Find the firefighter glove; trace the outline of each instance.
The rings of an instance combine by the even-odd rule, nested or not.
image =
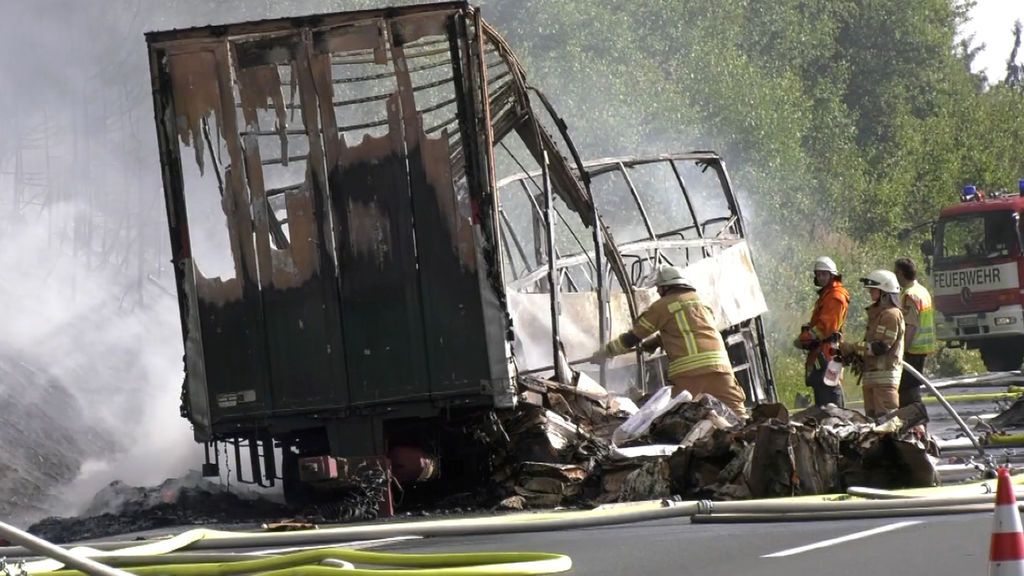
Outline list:
[[[841,342],[839,345],[839,352],[842,357],[846,359],[851,359],[855,357],[863,357],[866,352],[866,342],[860,342],[854,343],[848,342]]]
[[[809,329],[805,328],[800,334],[798,338],[794,341],[794,345],[798,348],[804,350],[812,350],[816,348],[820,345],[820,340],[815,337]]]
[[[643,352],[649,354],[654,354],[661,346],[660,338],[654,337],[643,341],[640,346]]]
[[[595,358],[604,359],[610,358],[625,353],[627,350],[622,344],[619,338],[614,338],[607,343],[595,354]]]
[[[863,372],[863,361],[858,358],[849,363],[849,367],[852,374],[857,377],[857,383],[860,384],[860,378]]]
[[[887,344],[883,342],[876,342],[878,341],[870,343],[869,347],[871,354],[875,356],[879,356],[883,355],[889,351],[891,347]]]

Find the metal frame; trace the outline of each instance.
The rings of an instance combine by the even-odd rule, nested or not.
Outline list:
[[[716,247],[727,247],[745,238],[743,217],[724,163],[716,153],[707,150],[684,153],[604,158],[581,162],[574,174],[588,185],[595,178],[614,172],[622,176],[634,205],[649,238],[622,243],[609,242],[622,259],[635,259],[631,272],[626,275],[632,285],[639,284],[641,269],[636,267],[646,260],[656,264],[663,262],[673,264],[662,251],[673,249],[686,249],[687,261],[695,261],[689,257],[689,249],[700,249],[700,259],[710,256]],[[666,163],[671,169],[693,223],[680,229],[657,232],[629,170],[635,167]],[[721,192],[729,211],[728,215],[699,220],[694,201],[678,166],[679,162],[692,162],[714,171],[721,185]],[[752,401],[775,400],[774,378],[767,351],[762,317],[758,317],[733,328],[735,334],[750,332],[758,364],[755,373],[762,376],[764,397],[758,397],[758,389],[752,385]],[[587,263],[594,264],[601,240],[599,233],[595,230],[593,245],[577,254],[565,256],[557,255],[553,268],[564,271]],[[529,270],[524,270],[508,283],[509,289],[522,290],[552,276],[549,264]],[[534,170],[511,175],[498,182],[499,189],[515,190],[517,182],[525,194],[533,200],[525,184],[527,180],[534,181],[542,172]],[[599,303],[598,318],[602,344],[608,339],[609,317],[603,285],[598,285]],[[530,373],[544,372],[559,365],[557,351],[550,366],[529,370]],[[708,236],[707,226],[720,223],[722,228],[713,236]],[[645,381],[642,356],[637,363],[639,381]],[[558,309],[556,290],[551,290],[552,315]],[[635,293],[623,286],[635,310]],[[559,339],[557,324],[553,322],[553,338]],[[555,239],[549,236],[543,240],[549,248]],[[684,238],[683,233],[693,231],[697,238]],[[602,366],[602,385],[606,377],[606,366]],[[598,279],[603,279],[604,271],[599,268]],[[597,200],[590,196],[596,211]],[[512,223],[506,220],[503,224],[509,227]],[[745,365],[740,368],[753,369]]]

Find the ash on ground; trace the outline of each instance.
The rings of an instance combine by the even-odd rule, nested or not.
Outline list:
[[[116,481],[101,489],[93,498],[81,516],[72,518],[48,517],[28,527],[30,532],[45,539],[59,543],[93,539],[172,526],[260,522],[291,517],[296,512],[284,504],[272,501],[250,492],[236,493],[221,485],[204,480],[197,472],[192,472],[180,479],[169,479],[155,487],[135,487]]]

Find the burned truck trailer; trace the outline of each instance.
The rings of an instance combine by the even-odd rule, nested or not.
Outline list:
[[[282,479],[287,496],[302,496],[310,486],[335,486],[356,470],[381,470],[406,483],[446,474],[436,458],[447,446],[458,451],[460,424],[517,405],[519,373],[532,372],[570,383],[583,370],[610,387],[612,378],[641,392],[659,378],[658,359],[638,356],[600,367],[572,363],[583,349],[595,349],[629,325],[652,294],[644,281],[661,262],[689,266],[712,292],[731,283],[760,296],[735,199],[721,160],[712,152],[584,163],[544,95],[528,87],[523,69],[502,38],[467,3],[455,2],[148,33],[155,112],[185,351],[182,410],[208,454],[206,473],[217,474],[217,442],[233,448],[238,480],[269,486]],[[717,304],[734,363],[752,401],[774,398],[774,390],[760,322],[763,305],[737,306],[727,297]],[[645,212],[644,201],[665,203],[654,216]],[[636,175],[657,165],[660,175]],[[725,281],[739,270],[744,282]],[[664,192],[668,181],[678,194]]]

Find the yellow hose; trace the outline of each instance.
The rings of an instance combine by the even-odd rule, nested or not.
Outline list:
[[[449,576],[470,574],[502,576],[553,574],[571,569],[572,563],[568,556],[558,554],[529,552],[414,554],[372,552],[342,548],[328,548],[301,551],[258,559],[244,559],[234,562],[132,566],[123,569],[139,576],[171,575],[176,576],[229,576],[239,574],[321,574],[363,576]],[[348,568],[320,565],[326,560],[339,560],[366,565],[391,567],[386,569]],[[49,576],[71,576],[84,574],[76,570],[64,570],[36,572],[28,565],[28,573]]]
[[[1024,443],[1024,434],[1008,434],[1004,435],[998,434],[992,434],[987,437],[987,444],[992,445],[1007,445]]]
[[[966,394],[946,396],[947,401],[973,402],[984,401],[1016,400],[1020,396],[1020,392],[1000,392],[996,393],[988,393]],[[925,404],[938,402],[935,398],[928,396],[922,399]]]
[[[1011,390],[1007,392],[948,395],[946,397],[947,401],[954,402],[971,402],[990,401],[1015,400],[1019,398],[1021,394],[1020,389],[1016,390]],[[934,404],[939,401],[931,396],[923,396],[921,401],[925,404]],[[863,400],[846,402],[846,406],[863,406]]]

